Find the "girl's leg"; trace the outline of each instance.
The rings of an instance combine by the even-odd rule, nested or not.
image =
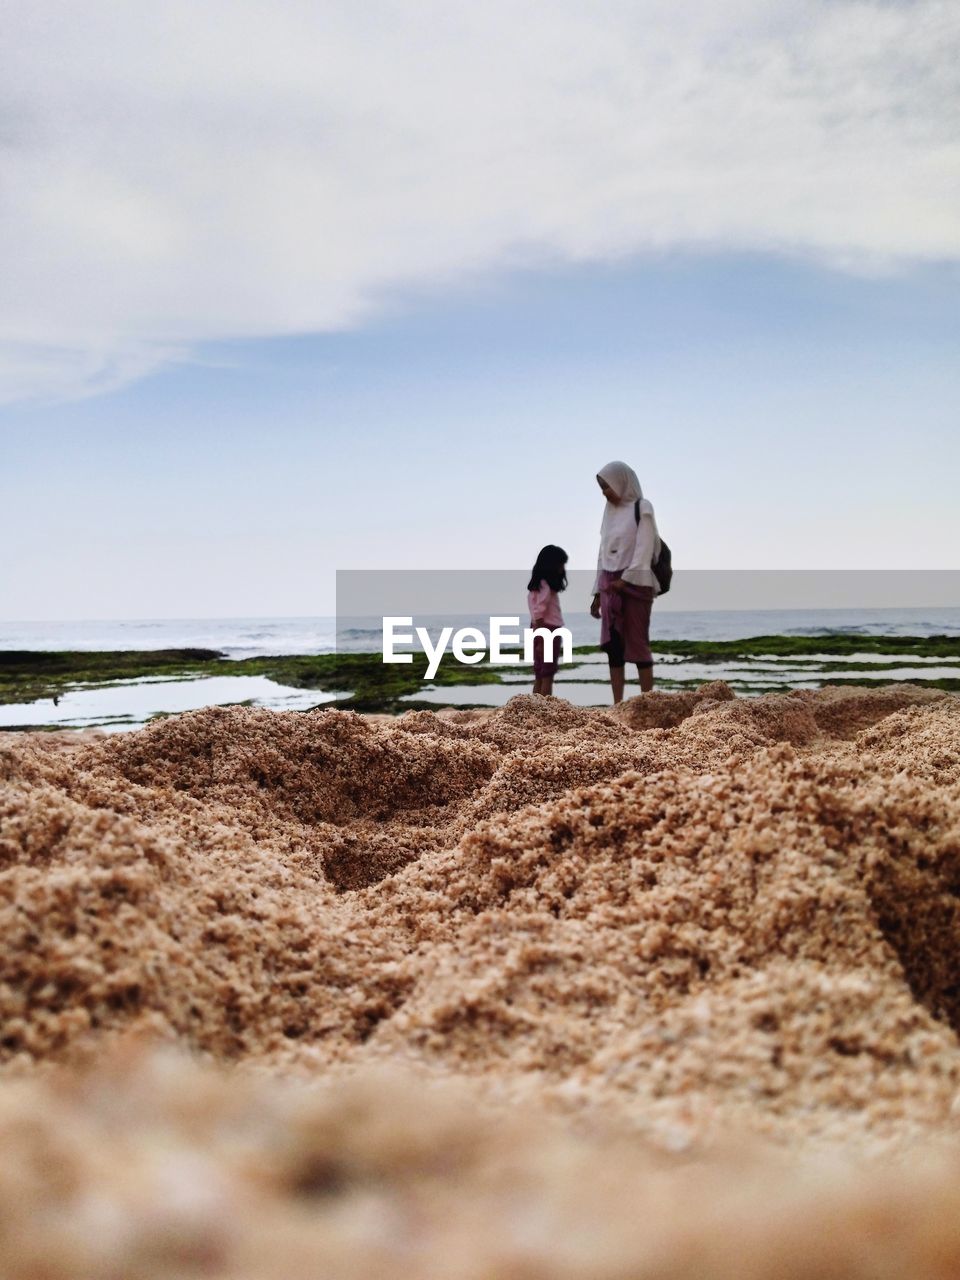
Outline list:
[[[534,694],[542,694],[544,691],[544,677],[537,673],[542,670],[542,666],[544,661],[544,644],[542,636],[535,636],[533,644],[534,673],[535,677],[533,690]]]
[[[650,692],[653,688],[653,669],[652,665],[638,665],[638,674],[640,686],[642,692]]]

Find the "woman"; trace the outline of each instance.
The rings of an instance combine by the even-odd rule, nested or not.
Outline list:
[[[607,652],[614,703],[623,701],[625,681],[625,663],[637,664],[641,690],[647,692],[653,688],[653,662],[649,644],[649,628],[652,603],[660,588],[650,566],[659,553],[659,539],[652,504],[644,498],[636,473],[621,461],[614,461],[603,467],[595,477],[606,499],[591,614],[601,620],[601,648]]]

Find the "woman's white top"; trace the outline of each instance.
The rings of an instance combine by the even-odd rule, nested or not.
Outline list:
[[[600,576],[603,570],[617,572],[630,585],[652,587],[655,595],[659,593],[659,585],[651,568],[652,561],[659,555],[660,541],[652,504],[645,498],[640,500],[640,519],[638,524],[633,502],[614,504],[607,502],[603,520],[596,576],[593,591],[598,593]]]

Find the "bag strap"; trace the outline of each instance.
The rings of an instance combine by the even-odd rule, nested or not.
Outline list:
[[[636,499],[634,505],[635,517],[637,525],[639,526],[641,518],[640,511],[640,499]],[[659,562],[660,555],[656,555],[652,557],[651,568],[655,564]],[[658,534],[658,541],[660,542],[661,550],[660,554],[661,554],[665,545]]]

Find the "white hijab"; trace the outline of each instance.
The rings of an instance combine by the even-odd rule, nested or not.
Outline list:
[[[622,461],[612,461],[604,466],[597,474],[618,496],[621,504],[625,503],[632,504],[643,497],[641,486],[636,473]],[[614,504],[607,503],[608,509]]]
[[[631,562],[637,540],[637,523],[634,503],[640,501],[643,505],[642,510],[649,510],[652,514],[652,507],[644,500],[640,483],[635,472],[622,461],[612,461],[604,466],[597,474],[619,496],[619,503],[606,502],[601,526],[599,568],[615,571],[625,569]]]

